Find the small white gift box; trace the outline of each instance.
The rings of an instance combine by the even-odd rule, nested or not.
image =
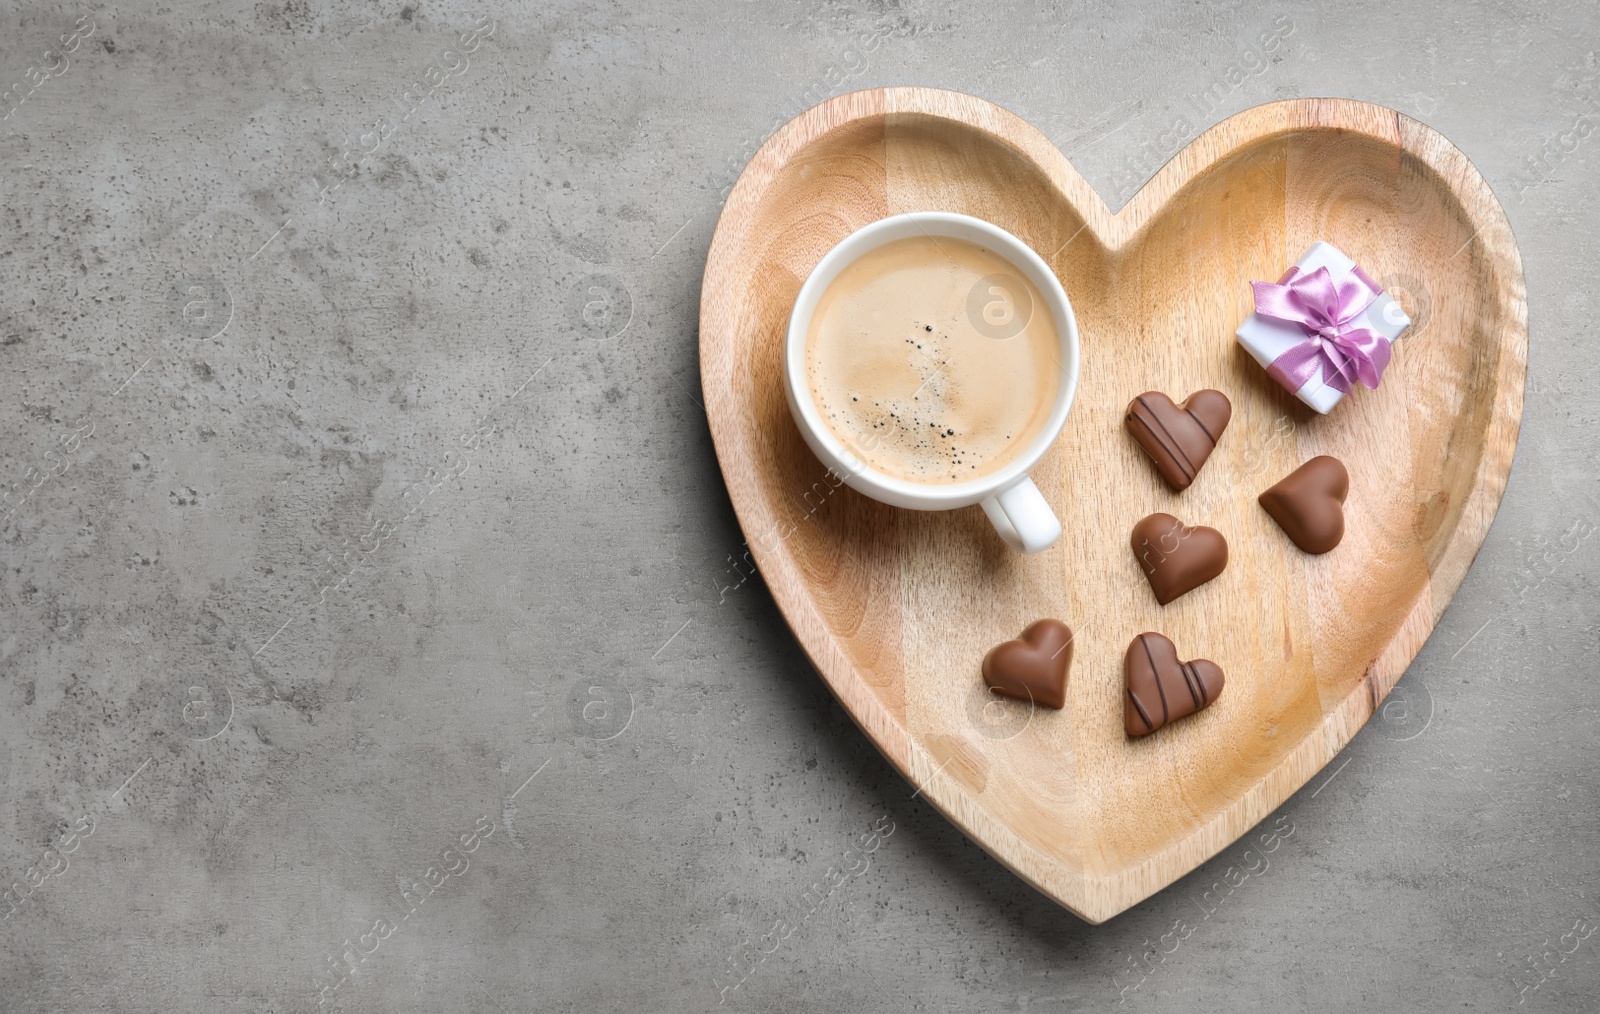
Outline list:
[[[1399,304],[1363,273],[1356,263],[1331,244],[1318,241],[1295,264],[1299,274],[1308,275],[1324,267],[1335,280],[1344,279],[1353,274],[1370,289],[1378,293],[1369,305],[1349,321],[1349,327],[1369,329],[1393,342],[1412,323]],[[1236,331],[1238,340],[1264,368],[1269,370],[1286,353],[1314,338],[1302,326],[1253,312]],[[1324,415],[1343,398],[1343,391],[1328,381],[1320,367],[1294,393],[1302,402]],[[1298,272],[1291,268],[1277,283],[1286,285]],[[1275,371],[1274,378],[1284,382]]]

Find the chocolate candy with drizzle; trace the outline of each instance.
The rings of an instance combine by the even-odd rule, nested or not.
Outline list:
[[[1158,633],[1146,632],[1136,636],[1130,645],[1125,660],[1125,731],[1128,737],[1140,737],[1151,733],[1171,722],[1192,714],[1206,707],[1218,698],[1224,686],[1224,674],[1219,666],[1208,660],[1179,661],[1173,641]]]
[[[1125,419],[1127,429],[1156,466],[1158,471],[1173,491],[1182,491],[1191,484],[1215,447],[1231,417],[1231,402],[1220,391],[1206,389],[1194,393],[1180,405],[1175,405],[1165,393],[1154,391],[1139,395],[1129,404]]]

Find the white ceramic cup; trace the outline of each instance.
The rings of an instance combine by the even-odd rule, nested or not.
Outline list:
[[[784,361],[786,394],[792,414],[808,446],[822,462],[858,492],[897,507],[922,510],[947,510],[979,503],[1004,541],[1024,553],[1036,553],[1050,546],[1061,536],[1061,524],[1028,473],[1058,437],[1074,399],[1078,375],[1080,342],[1074,315],[1063,287],[1043,259],[1022,241],[1002,228],[970,216],[940,212],[914,212],[878,220],[851,233],[820,260],[801,288],[789,320]],[[973,481],[950,484],[919,483],[892,477],[873,469],[854,455],[825,427],[806,378],[806,343],[812,317],[821,296],[845,267],[867,252],[890,242],[915,236],[948,237],[978,244],[1001,256],[1041,294],[1044,305],[1030,310],[1052,314],[1060,344],[1060,380],[1052,413],[1023,453],[1001,468]],[[1004,300],[1008,294],[996,289],[993,297]]]

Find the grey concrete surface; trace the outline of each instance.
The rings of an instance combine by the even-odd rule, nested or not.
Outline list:
[[[0,487],[8,492],[0,585],[0,875],[16,887],[0,911],[0,1011],[1112,1011],[1594,1011],[1600,994],[1600,755],[1596,330],[1600,14],[1592,3],[1395,2],[992,5],[948,2],[470,4],[220,0],[180,4],[5,4],[0,13],[0,80],[20,102],[0,127]],[[757,577],[724,593],[742,536],[723,489],[700,403],[696,340],[699,277],[724,190],[774,124],[829,94],[895,82],[966,89],[1017,110],[1052,137],[1115,207],[1205,125],[1275,97],[1339,95],[1388,104],[1427,121],[1462,146],[1501,195],[1520,241],[1530,287],[1530,393],[1511,485],[1481,557],[1385,714],[1253,838],[1105,926],[1089,927],[1024,885],[955,831],[882,760],[821,685]],[[828,868],[855,868],[805,919]]]

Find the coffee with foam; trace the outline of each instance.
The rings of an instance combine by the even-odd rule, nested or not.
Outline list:
[[[984,478],[1021,456],[1049,421],[1061,383],[1060,344],[1054,322],[1039,291],[1004,258],[979,244],[948,237],[917,236],[894,241],[869,251],[843,269],[823,293],[812,316],[806,340],[806,376],[813,401],[828,430],[855,457],[876,471],[896,479],[925,484],[956,484]]]

